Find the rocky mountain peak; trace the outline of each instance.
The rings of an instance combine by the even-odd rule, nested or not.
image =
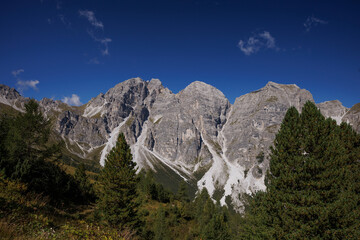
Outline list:
[[[24,103],[26,102],[28,98],[25,98],[22,96],[20,94],[16,89],[8,87],[8,86],[1,84],[0,85],[0,103],[8,105],[14,108],[19,111],[23,111],[24,107]]]
[[[328,101],[321,103],[317,104],[322,114],[326,117],[330,117],[336,120],[338,125],[339,124],[340,124],[342,120],[342,119],[349,110],[348,108],[344,107],[340,101],[336,100],[331,100],[333,101]]]
[[[294,89],[301,89],[295,84],[281,84],[270,81],[265,85],[264,89],[265,88],[283,88],[281,89],[287,88],[288,90],[292,89],[296,90]]]
[[[140,168],[150,168],[159,174],[166,184],[184,179],[196,190],[206,187],[212,197],[219,195],[221,204],[225,204],[225,197],[229,195],[240,211],[242,204],[238,196],[243,193],[250,193],[265,189],[264,178],[269,165],[269,149],[281,124],[283,118],[288,108],[294,106],[300,111],[305,101],[314,101],[310,92],[293,84],[288,85],[269,82],[261,89],[238,97],[232,106],[221,91],[210,85],[199,81],[193,82],[177,94],[164,87],[159,79],[143,80],[139,78],[131,78],[114,86],[105,93],[93,98],[85,105],[78,107],[71,107],[61,102],[46,98],[39,102],[46,115],[54,115],[56,119],[55,129],[64,140],[68,151],[81,158],[105,163],[106,155],[114,145],[120,132],[124,133],[127,141],[131,146],[134,159]],[[339,122],[345,121],[351,124],[355,130],[360,132],[360,104],[354,105],[350,110],[342,106],[340,102],[336,100],[317,104],[324,115],[335,119]],[[0,101],[20,110],[26,100],[16,90],[0,84]],[[262,151],[265,157],[260,161],[257,157]],[[176,189],[178,182],[172,184]]]
[[[17,99],[21,97],[22,97],[19,92],[15,89],[2,84],[0,84],[0,95],[2,98],[3,99],[7,99],[8,101],[12,101]],[[6,104],[8,103],[3,103]]]
[[[195,81],[190,84],[183,90],[178,93],[181,94],[186,94],[184,95],[196,94],[213,97],[216,97],[225,98],[225,96],[221,91],[209,84],[199,81]]]

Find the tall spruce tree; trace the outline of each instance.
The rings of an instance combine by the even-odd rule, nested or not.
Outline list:
[[[166,240],[170,239],[169,225],[166,221],[166,213],[163,207],[161,206],[160,206],[157,211],[154,225],[154,240]]]
[[[94,201],[96,197],[95,194],[93,186],[90,181],[86,173],[85,167],[84,163],[82,163],[78,165],[75,171],[74,178],[78,185],[79,189],[81,192],[80,194],[84,202],[90,202]]]
[[[0,123],[1,136],[0,143],[0,170],[4,172],[6,177],[16,179],[26,183],[29,191],[34,191],[49,196],[52,203],[75,201],[79,201],[78,190],[77,185],[72,176],[65,173],[58,165],[61,155],[61,143],[51,143],[50,139],[51,129],[51,124],[50,120],[43,116],[38,104],[35,100],[32,99],[25,104],[25,112],[12,116],[1,116]]]
[[[118,138],[116,145],[107,156],[104,167],[101,171],[99,180],[102,188],[102,194],[99,201],[99,206],[102,210],[106,219],[110,225],[126,228],[137,229],[140,223],[139,218],[137,213],[139,204],[138,199],[137,186],[138,178],[136,174],[136,163],[132,161],[132,156],[129,145],[127,144],[123,133],[121,133]]]
[[[241,239],[360,239],[360,194],[359,190],[360,150],[360,137],[346,123],[338,127],[334,120],[324,118],[313,103],[307,102],[304,106],[300,115],[295,108],[289,108],[274,142],[274,146],[271,150],[270,170],[267,174],[266,182],[267,190],[256,194],[250,205],[250,209],[246,214],[246,219]]]
[[[5,172],[7,176],[27,181],[31,181],[34,176],[28,176],[28,172],[32,164],[38,164],[37,161],[49,160],[54,161],[59,160],[61,156],[60,148],[60,144],[49,144],[49,140],[51,129],[51,122],[43,116],[36,101],[32,99],[27,103],[25,105],[25,113],[20,113],[12,117],[3,116],[1,122],[2,128],[2,149],[6,152],[6,156],[0,166],[6,166]]]

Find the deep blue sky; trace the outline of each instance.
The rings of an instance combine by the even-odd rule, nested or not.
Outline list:
[[[44,97],[59,99],[75,94],[80,97],[80,101],[84,103],[118,83],[133,77],[140,77],[145,80],[159,78],[164,86],[176,93],[195,80],[203,81],[220,89],[232,103],[239,96],[262,87],[269,81],[290,84],[294,83],[312,93],[316,102],[339,99],[347,108],[360,101],[360,1],[242,1],[168,0],[164,1],[138,0],[109,1],[93,0],[74,1],[68,0],[9,0],[1,2],[0,15],[0,82],[20,90],[24,96],[40,99]]]

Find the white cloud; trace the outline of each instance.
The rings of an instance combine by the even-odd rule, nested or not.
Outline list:
[[[108,44],[113,41],[112,40],[112,39],[104,37],[100,38],[96,36],[95,35],[93,30],[88,30],[88,33],[94,41],[101,43],[102,46],[103,44],[103,49],[101,49],[101,54],[104,56],[109,55],[109,48]],[[85,10],[79,10],[79,14],[87,19],[94,28],[99,28],[103,30],[104,26],[102,22],[96,19],[95,15],[93,11]]]
[[[85,10],[79,10],[80,17],[81,16],[82,16],[86,18],[87,18],[87,19],[90,23],[92,25],[96,28],[100,28],[103,29],[104,27],[103,23],[102,22],[97,20],[93,11]]]
[[[314,27],[318,26],[320,24],[326,24],[329,22],[320,19],[313,16],[309,16],[306,20],[304,24],[303,24],[307,32],[308,32]]]
[[[108,38],[97,38],[93,32],[89,30],[88,33],[92,38],[94,41],[99,42],[103,45],[104,49],[101,50],[102,55],[109,55],[109,50],[108,43],[112,42],[112,39]]]
[[[69,105],[79,106],[82,105],[81,100],[80,102],[80,97],[78,95],[74,94],[73,93],[71,97],[65,97],[61,100],[65,103]]]
[[[16,77],[23,72],[24,72],[24,69],[17,69],[19,70],[15,70],[11,72],[14,77]]]
[[[279,50],[275,43],[275,39],[268,31],[264,31],[264,32],[257,34],[252,35],[247,41],[240,40],[238,44],[238,46],[242,52],[246,55],[250,55],[255,53],[259,51],[261,48],[265,48]]]
[[[18,76],[25,71],[23,70],[25,69],[19,69],[11,72],[11,73],[17,81],[16,85],[18,86],[17,89],[18,91],[22,93],[24,91],[30,88],[35,89],[33,90],[38,90],[37,85],[37,84],[41,83],[37,80],[23,80]]]
[[[272,37],[270,33],[266,31],[263,31],[265,32],[259,34],[259,36],[263,38],[265,41],[266,39],[266,47],[269,48],[276,48],[275,44],[275,40],[274,37]]]
[[[106,39],[101,39],[100,43],[101,42],[104,46],[104,49],[102,51],[102,55],[109,55],[109,51],[108,44],[109,43],[113,40],[109,38],[104,38]]]
[[[37,84],[41,83],[37,80],[22,80],[18,79],[17,83],[18,87],[18,89],[21,93],[22,92],[28,89],[29,88],[33,88],[31,89],[37,90]]]

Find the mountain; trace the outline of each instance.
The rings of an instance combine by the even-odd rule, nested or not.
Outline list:
[[[193,194],[198,190],[206,187],[213,198],[219,200],[222,204],[231,203],[238,212],[242,210],[241,195],[265,189],[264,178],[269,165],[269,150],[286,112],[290,106],[294,106],[300,111],[306,101],[314,101],[310,92],[295,85],[287,85],[270,82],[264,87],[256,91],[238,97],[232,106],[223,93],[214,87],[202,82],[195,81],[175,95],[158,80],[144,81],[139,78],[133,78],[118,84],[105,93],[93,98],[85,105],[78,107],[70,106],[62,102],[45,98],[38,102],[46,115],[54,119],[54,129],[65,142],[67,150],[75,158],[84,159],[104,165],[106,155],[115,144],[119,132],[123,132],[132,149],[133,157],[140,169],[154,169],[157,180],[175,192],[180,180],[186,180]],[[339,125],[343,121],[351,124],[356,131],[360,132],[360,103],[349,109],[336,100],[317,104],[323,114],[336,120]],[[11,107],[21,112],[27,99],[23,97],[14,89],[0,84],[0,110]]]

